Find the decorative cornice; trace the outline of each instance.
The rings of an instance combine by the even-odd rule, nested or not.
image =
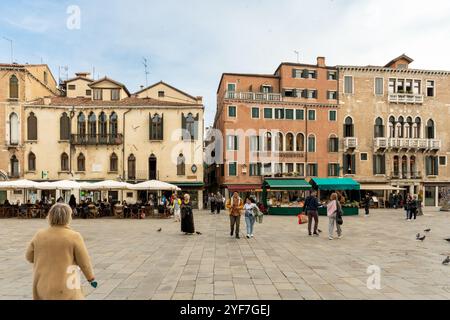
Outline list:
[[[397,69],[381,67],[365,66],[337,66],[339,71],[347,71],[370,72],[375,72],[394,73],[411,74],[415,74],[438,75],[442,75],[446,76],[450,75],[450,71],[438,70],[434,70],[412,69]]]

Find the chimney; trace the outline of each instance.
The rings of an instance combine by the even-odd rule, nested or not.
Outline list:
[[[327,66],[325,64],[325,57],[317,57],[317,66],[319,67],[323,67]]]
[[[140,85],[140,89],[143,90],[144,89],[144,85]]]
[[[88,72],[79,72],[74,74],[78,77],[89,78],[90,78],[89,75],[90,77],[90,73]]]

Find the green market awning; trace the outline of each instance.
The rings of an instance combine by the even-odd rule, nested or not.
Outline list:
[[[312,188],[311,185],[304,180],[302,179],[266,179],[263,184],[263,188],[266,188],[272,190],[309,190]]]
[[[170,182],[170,183],[175,185],[181,188],[189,188],[191,187],[196,188],[203,187],[204,185],[204,183],[202,182]]]
[[[316,189],[321,190],[360,190],[360,184],[356,181],[350,178],[313,178],[310,182],[312,186]]]

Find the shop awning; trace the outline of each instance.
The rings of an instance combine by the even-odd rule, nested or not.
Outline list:
[[[263,186],[271,190],[309,190],[312,188],[310,184],[308,184],[305,180],[301,179],[268,179],[264,181]]]
[[[261,189],[261,185],[256,185],[244,184],[246,185],[240,184],[242,185],[228,185],[226,186],[229,191],[238,191],[236,192],[243,191],[255,191],[259,189]]]
[[[185,187],[184,188],[194,187],[196,188],[205,186],[203,182],[170,182],[170,183],[175,185],[181,188]]]
[[[321,190],[360,190],[360,184],[356,181],[350,178],[313,178],[310,182],[313,187],[318,189]]]
[[[397,187],[389,185],[383,184],[361,184],[360,189],[363,190],[375,191],[376,190],[405,190],[405,188]]]

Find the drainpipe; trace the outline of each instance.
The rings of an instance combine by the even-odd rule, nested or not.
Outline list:
[[[122,167],[123,169],[122,180],[125,181],[125,140],[126,137],[125,132],[125,124],[126,114],[130,112],[133,109],[128,109],[123,115],[123,119],[122,138],[122,146],[123,144],[122,151]],[[121,199],[123,202],[123,195],[124,191],[122,189],[121,191]],[[109,197],[108,198],[109,200]]]

